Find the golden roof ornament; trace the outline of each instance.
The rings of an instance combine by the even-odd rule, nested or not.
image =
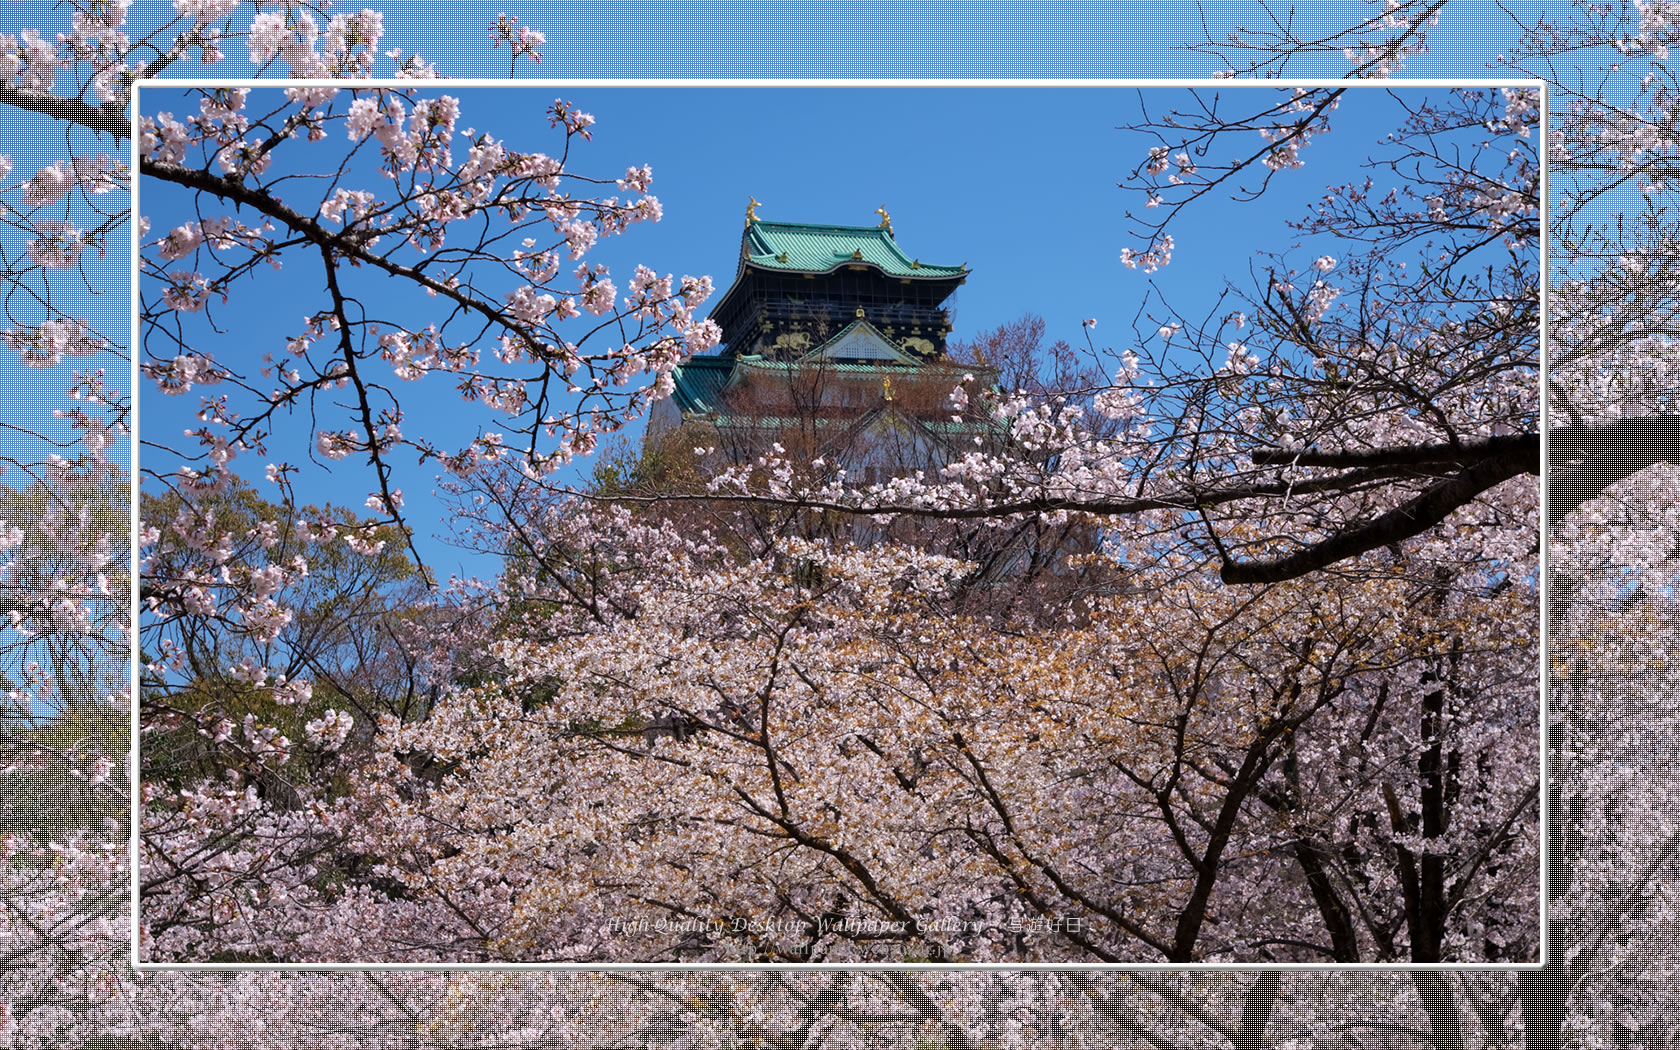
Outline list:
[[[876,209],[876,213],[882,217],[878,228],[886,229],[891,234],[892,228],[889,214],[884,206]]]
[[[749,195],[749,202],[746,212],[746,225],[749,226],[758,220],[755,209],[761,204],[753,197]]]
[[[885,401],[890,402],[894,400],[891,378],[890,375],[882,378],[882,388]]]

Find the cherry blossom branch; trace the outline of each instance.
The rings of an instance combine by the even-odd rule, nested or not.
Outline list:
[[[1229,64],[1227,69],[1215,74],[1222,77],[1253,76],[1279,77],[1285,75],[1291,63],[1326,55],[1339,55],[1352,64],[1347,77],[1388,77],[1402,69],[1405,59],[1423,50],[1428,28],[1436,23],[1448,0],[1384,0],[1380,13],[1315,35],[1304,34],[1296,28],[1296,9],[1292,6],[1281,16],[1269,2],[1259,4],[1269,28],[1242,27],[1228,33],[1223,40],[1215,40],[1203,15],[1203,40],[1185,46],[1191,52],[1213,55]],[[1233,60],[1236,55],[1249,55],[1245,63]]]
[[[1662,414],[1622,419],[1600,424],[1553,429],[1550,441],[1554,466],[1549,478],[1547,517],[1548,525],[1556,526],[1605,489],[1659,463],[1680,463],[1680,415]]]
[[[0,105],[8,105],[81,126],[98,133],[109,135],[118,143],[130,136],[129,122],[121,107],[92,105],[79,98],[67,98],[42,90],[25,88],[0,82]]]
[[[377,267],[392,275],[411,280],[426,290],[451,299],[459,306],[511,331],[519,332],[523,329],[510,316],[464,290],[427,275],[417,268],[400,264],[365,248],[365,239],[346,233],[334,233],[315,221],[284,204],[265,189],[250,185],[236,175],[214,175],[207,169],[192,168],[181,164],[142,157],[141,174],[193,189],[201,190],[238,205],[249,206],[260,213],[281,221],[311,242],[342,256]],[[526,347],[534,353],[547,354],[545,349],[527,337]]]
[[[1539,475],[1539,443],[1538,436],[1522,439],[1532,445],[1531,455],[1491,456],[1436,484],[1411,499],[1365,524],[1343,529],[1325,540],[1310,544],[1297,554],[1267,560],[1244,562],[1225,561],[1220,570],[1221,579],[1228,584],[1275,583],[1328,567],[1339,561],[1411,538],[1435,527],[1474,498],[1512,478],[1526,474]]]

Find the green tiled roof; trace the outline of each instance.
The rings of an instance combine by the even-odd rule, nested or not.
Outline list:
[[[672,396],[682,414],[711,412],[719,408],[719,396],[733,372],[736,363],[733,357],[721,355],[704,355],[690,358],[673,371],[674,386]]]
[[[772,371],[795,371],[810,366],[795,362],[785,362],[753,356],[739,357],[723,354],[712,354],[690,358],[673,371],[673,398],[682,415],[704,414],[722,411],[721,396],[737,368]],[[910,365],[887,362],[854,364],[828,361],[815,366],[839,374],[899,375],[903,374],[959,376],[966,373],[992,371],[983,367],[942,361]],[[949,424],[940,422],[934,424],[936,429],[964,432],[968,424]],[[735,426],[744,417],[730,416]],[[995,429],[994,424],[984,424],[987,429]],[[768,425],[785,425],[779,420]]]
[[[754,219],[748,225],[743,236],[743,263],[770,270],[805,273],[826,273],[846,265],[869,264],[892,276],[907,278],[947,279],[967,275],[967,267],[933,264],[910,258],[897,246],[889,227],[868,227],[819,225],[767,222]]]
[[[817,371],[827,374],[882,374],[892,376],[910,373],[915,366],[894,362],[876,362],[860,363],[824,361],[818,363],[788,362],[765,359],[754,356],[737,358],[741,367],[762,371],[785,373],[796,373],[808,370]]]
[[[858,426],[860,418],[867,422],[867,417],[853,417],[829,420],[797,417],[761,416],[738,414],[720,414],[708,420],[714,425],[723,428],[782,430],[800,429],[814,424],[818,429],[842,431]],[[1004,431],[997,424],[983,421],[970,421],[954,422],[939,420],[914,419],[913,423],[941,437],[971,436],[975,435],[996,436]]]
[[[882,375],[891,376],[909,375],[917,377],[956,377],[975,372],[977,368],[946,362],[918,363],[888,361],[870,362],[812,361],[786,362],[751,355],[736,358],[741,367],[755,370],[786,373],[803,371],[808,369],[830,374]]]

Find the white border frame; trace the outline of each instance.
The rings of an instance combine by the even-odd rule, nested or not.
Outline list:
[[[130,961],[136,972],[184,971],[188,972],[487,971],[615,972],[620,971],[801,971],[846,970],[902,972],[973,970],[1050,971],[1094,974],[1135,971],[1357,971],[1488,972],[1539,971],[1550,957],[1548,889],[1549,800],[1549,529],[1546,518],[1549,496],[1549,399],[1550,85],[1539,79],[1490,77],[1367,79],[1307,78],[726,78],[376,78],[364,79],[185,77],[136,81],[130,108],[131,231],[129,269],[130,375],[133,422],[130,438],[130,651],[131,724],[130,753]],[[1539,960],[1529,963],[1176,963],[1154,962],[1098,963],[1026,962],[927,963],[716,963],[538,962],[196,963],[142,961],[139,954],[140,821],[139,544],[141,413],[140,409],[139,264],[141,205],[140,122],[145,94],[153,90],[173,92],[209,88],[285,89],[313,87],[352,89],[436,90],[440,88],[546,90],[651,88],[868,88],[1167,89],[1236,90],[1338,87],[1381,90],[1477,88],[1527,88],[1541,92],[1537,153],[1540,164],[1540,491],[1537,526],[1540,532],[1539,775]]]

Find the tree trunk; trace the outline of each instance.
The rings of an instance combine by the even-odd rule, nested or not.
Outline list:
[[[1280,971],[1264,971],[1258,977],[1245,998],[1241,1024],[1234,1050],[1260,1050],[1267,1045],[1265,1030],[1274,1009],[1281,976]]]
[[[1413,972],[1412,979],[1430,1023],[1432,1046],[1440,1050],[1463,1050],[1465,1045],[1454,991],[1451,979],[1434,973]]]

